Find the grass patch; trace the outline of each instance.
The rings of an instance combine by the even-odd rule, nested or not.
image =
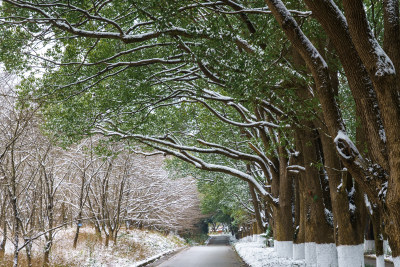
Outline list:
[[[114,254],[118,257],[130,258],[136,261],[139,261],[145,259],[147,254],[149,253],[148,249],[140,243],[129,238],[129,235],[126,234],[119,237],[118,238],[117,243],[113,248]]]
[[[13,266],[13,255],[8,255],[7,253],[1,261],[0,259],[0,267],[6,267]],[[19,257],[18,266],[24,267],[29,265],[28,264],[28,263],[26,255],[23,250],[22,253],[19,253]],[[43,266],[43,259],[40,257],[33,255],[32,256],[32,266],[35,267]]]
[[[73,248],[73,243],[75,232],[74,228],[64,229],[57,234],[54,241],[50,256],[50,267],[59,267],[88,266],[96,265],[107,266],[130,266],[135,262],[143,260],[150,257],[185,245],[184,239],[168,233],[161,233],[149,230],[127,229],[122,229],[118,235],[117,242],[110,240],[108,248],[104,244],[105,241],[104,232],[102,240],[98,235],[93,228],[85,227],[80,230],[79,236],[76,249]],[[43,250],[45,243],[45,239],[39,239],[33,244],[32,255],[32,261],[33,267],[43,266]],[[0,260],[0,267],[8,267],[13,265],[13,256],[11,247],[12,243],[7,243],[8,248],[4,258]],[[23,267],[28,266],[26,257],[25,250],[19,252],[19,266]]]

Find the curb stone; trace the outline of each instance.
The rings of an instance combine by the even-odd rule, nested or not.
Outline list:
[[[158,255],[152,257],[146,260],[145,260],[137,265],[134,266],[137,267],[154,267],[157,266],[152,264],[154,263],[161,258],[167,256],[167,259],[177,254],[183,250],[188,248],[186,245],[185,247],[181,247],[174,250],[170,250]]]
[[[243,267],[251,267],[248,263],[244,261],[244,260],[239,254],[236,249],[236,247],[235,247],[233,242],[232,241],[231,246],[232,248],[235,253],[242,263],[243,265]]]

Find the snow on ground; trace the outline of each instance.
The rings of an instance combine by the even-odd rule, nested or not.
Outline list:
[[[64,263],[69,260],[74,260],[70,263],[78,266],[83,263],[87,266],[119,266],[123,267],[128,266],[135,266],[136,263],[152,257],[178,248],[184,245],[184,242],[173,235],[165,236],[157,232],[145,231],[134,229],[127,232],[122,231],[116,245],[112,241],[109,247],[105,247],[103,244],[97,243],[93,243],[90,240],[80,244],[76,250],[66,249],[71,246],[71,238],[68,238],[69,242],[66,248],[61,248],[61,246],[57,246],[59,254],[53,250],[53,255],[62,256],[64,259],[60,261]],[[85,229],[86,231],[94,233],[94,229]]]
[[[246,263],[252,267],[275,267],[302,266],[306,266],[305,260],[296,260],[284,258],[279,258],[273,247],[266,247],[265,242],[265,238],[258,236],[242,238],[233,245],[240,256]]]
[[[384,260],[387,261],[392,262],[393,264],[394,260],[393,257],[390,255],[385,254],[384,256]],[[372,259],[376,259],[376,254],[365,254],[365,256]],[[381,255],[380,257],[382,257]]]
[[[367,257],[372,259],[375,258],[376,260],[376,254],[374,253],[375,247],[375,241],[373,240],[365,240],[364,243],[364,249],[366,256]],[[387,240],[384,240],[383,246],[384,252],[384,259],[385,261],[394,262],[394,260],[392,256],[392,251],[389,245]]]
[[[136,229],[128,230],[121,230],[116,245],[112,240],[107,248],[104,245],[104,235],[103,242],[99,242],[96,236],[93,228],[83,227],[80,231],[77,248],[73,250],[72,245],[75,232],[75,228],[63,229],[56,234],[50,260],[51,265],[74,266],[81,266],[100,267],[104,266],[111,267],[115,266],[122,267],[130,267],[135,266],[153,257],[158,256],[185,246],[184,240],[177,236],[172,234],[166,235],[153,231],[141,230]],[[32,249],[33,253],[33,257],[42,257],[42,249],[45,241],[41,240],[35,242]],[[13,249],[11,242],[7,243],[6,254],[12,255]],[[23,249],[21,256],[25,256],[25,252]]]
[[[297,260],[285,258],[278,257],[278,254],[275,252],[273,247],[267,247],[265,244],[265,238],[258,235],[250,236],[237,240],[233,237],[230,239],[239,255],[246,263],[252,267],[280,267],[297,266],[301,267],[306,266],[306,260]],[[385,254],[385,260],[389,260],[391,262],[396,261],[390,256]],[[371,258],[375,258],[375,254],[366,255]],[[398,261],[400,262],[400,257],[398,257]]]

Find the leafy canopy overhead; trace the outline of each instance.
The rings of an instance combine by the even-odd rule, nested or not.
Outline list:
[[[66,1],[34,3],[19,1],[4,1],[2,8],[3,33],[2,42],[6,47],[2,49],[1,58],[7,68],[26,71],[26,67],[35,68],[33,72],[44,71],[39,80],[29,80],[35,86],[25,86],[30,92],[34,91],[37,99],[45,99],[47,104],[44,112],[52,129],[71,134],[87,132],[94,126],[105,120],[111,120],[123,129],[141,129],[144,121],[150,126],[163,124],[176,114],[173,107],[160,110],[156,108],[188,100],[188,96],[204,95],[204,90],[213,90],[250,104],[260,98],[272,101],[282,109],[294,111],[293,105],[304,105],[296,97],[291,87],[283,81],[303,80],[309,78],[293,71],[288,61],[290,49],[277,25],[265,9],[264,1],[254,1],[245,8],[256,11],[244,15],[234,13],[239,7],[231,3],[187,1],[114,1],[101,2],[83,1]],[[307,13],[298,19],[308,25],[307,29],[316,28],[315,23],[307,19]],[[298,3],[292,7],[301,9]],[[14,24],[16,20],[23,23]]]

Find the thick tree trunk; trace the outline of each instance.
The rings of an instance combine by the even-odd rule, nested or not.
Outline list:
[[[297,192],[298,196],[297,198],[296,196],[296,201],[298,201],[299,208],[298,213],[299,211],[299,219],[298,224],[296,228],[293,252],[293,258],[296,259],[304,259],[305,257],[305,242],[306,220],[305,201],[306,193],[305,195],[304,177],[297,179],[298,183],[299,184],[295,187],[297,188],[299,192]]]
[[[372,81],[377,95],[380,110],[382,115],[385,132],[387,146],[389,154],[389,168],[390,172],[387,186],[386,209],[384,209],[385,227],[389,237],[389,242],[392,249],[393,257],[400,263],[400,129],[400,108],[398,96],[398,76],[392,61],[383,50],[373,35],[368,23],[362,1],[344,0],[343,3],[347,20],[348,20],[350,33],[358,53],[367,70]],[[385,37],[387,42],[394,41]]]
[[[384,0],[384,39],[383,48],[386,53],[393,63],[396,71],[398,74],[400,70],[400,29],[399,6],[399,0]],[[397,90],[400,95],[400,80],[397,78]]]
[[[368,148],[368,150],[373,160],[387,170],[388,169],[387,152],[385,143],[380,134],[382,127],[382,120],[378,109],[376,95],[372,83],[351,39],[347,23],[341,12],[331,0],[323,0],[319,1],[309,0],[304,0],[313,13],[313,15],[321,24],[328,36],[334,47],[346,74],[347,79],[356,105],[356,112],[361,124]]]
[[[323,192],[322,190],[317,167],[318,165],[318,160],[315,142],[316,134],[311,132],[311,130],[302,130],[301,138],[302,144],[302,152],[305,169],[305,186],[307,197],[305,201],[306,217],[306,228],[305,241],[306,239],[305,254],[306,261],[308,265],[317,264],[321,266],[337,266],[337,261],[336,248],[333,233],[333,222],[329,222],[322,197]],[[304,122],[308,124],[308,129],[312,129],[314,128],[312,124]]]
[[[343,246],[347,246],[358,247],[359,249],[354,248],[355,253],[349,254],[341,249],[338,249],[338,258],[339,264],[347,262],[351,262],[357,265],[363,264],[364,260],[363,250],[364,238],[364,234],[365,212],[363,194],[353,182],[351,176],[345,171],[343,171],[332,140],[323,132],[320,135],[323,147],[323,151],[325,163],[325,168],[329,178],[330,190],[330,194],[332,205],[334,225],[336,225],[335,230],[336,243],[338,247]],[[343,207],[352,207],[355,209],[351,210]]]
[[[400,130],[400,115],[398,99],[396,74],[393,64],[380,47],[370,30],[363,5],[362,0],[344,0],[343,4],[349,25],[349,30],[356,49],[370,77],[376,92],[385,131],[389,163],[390,177],[387,186],[386,211],[384,215],[389,237],[389,241],[393,250],[393,255],[400,262]],[[365,178],[366,166],[362,163],[358,151],[353,150],[352,144],[345,144],[348,140],[339,110],[333,97],[327,65],[319,53],[303,33],[281,0],[264,0],[289,39],[302,56],[311,71],[316,83],[317,93],[329,132],[332,137],[337,136],[335,140],[342,159],[357,180],[370,197],[376,199],[378,190],[386,185],[384,184],[371,186],[371,181]],[[349,149],[355,156],[344,153],[344,149]],[[380,179],[374,179],[374,183],[379,183]]]
[[[318,51],[302,31],[281,0],[265,0],[266,3],[277,21],[294,47],[299,52],[313,76],[316,86],[316,92],[321,104],[326,124],[332,137],[336,136],[339,131],[345,132],[345,129],[340,111],[336,102],[331,85],[329,71],[328,67],[325,61]]]
[[[373,227],[373,233],[375,248],[376,260],[376,264],[378,267],[381,266],[385,266],[384,261],[384,248],[383,241],[384,243],[382,232],[382,223],[380,211],[378,207],[372,207],[372,211],[371,220]]]
[[[285,149],[280,145],[278,149],[279,155],[279,207],[276,207],[274,213],[274,234],[275,238],[274,245],[279,256],[283,257],[292,258],[293,256],[293,239],[294,233],[292,217],[292,208],[293,190],[291,177],[287,171],[287,158],[285,157],[286,153]]]
[[[305,186],[305,173],[301,171],[297,176],[294,181],[295,187],[295,201],[296,205],[295,214],[295,225],[296,225],[294,242],[293,253],[293,259],[305,259],[305,239],[306,221],[305,200],[307,196]],[[301,150],[301,141],[299,138],[299,134],[296,133],[295,137],[296,145],[296,150]],[[304,166],[301,156],[298,156],[296,160],[295,164],[302,166]]]

